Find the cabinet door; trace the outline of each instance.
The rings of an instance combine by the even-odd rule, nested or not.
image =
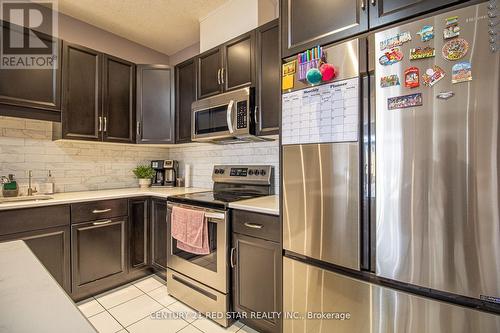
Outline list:
[[[425,13],[437,8],[460,2],[459,0],[370,0],[370,27],[377,27],[406,19],[410,17]]]
[[[52,276],[68,294],[71,292],[70,257],[70,228],[65,226],[41,230],[26,232],[4,236],[0,237],[0,241],[24,240],[31,250]]]
[[[78,224],[72,226],[72,290],[75,296],[98,290],[111,280],[127,274],[127,264],[126,234],[127,218],[114,218],[116,219],[102,220]]]
[[[101,89],[101,71],[102,55],[97,51],[81,46],[64,42],[63,51],[64,66],[63,73],[64,104],[62,114],[62,122],[63,138],[68,139],[72,139],[98,141],[102,140]]]
[[[322,45],[336,41],[367,30],[368,26],[368,0],[332,1],[288,0],[281,0],[282,48],[282,56],[286,57],[290,56],[317,45]]]
[[[133,63],[112,56],[104,55],[103,80],[103,129],[104,141],[112,142],[135,143],[135,138],[136,127],[135,118],[135,79],[136,71]]]
[[[174,143],[174,107],[172,98],[173,76],[171,67],[164,65],[137,65],[137,143]]]
[[[279,130],[279,123],[280,101],[281,92],[280,85],[280,71],[279,28],[278,19],[262,26],[257,29],[257,68],[258,72],[257,79],[257,106],[256,115],[257,135],[265,135],[278,134]]]
[[[196,63],[194,58],[180,64],[175,67],[176,79],[176,143],[185,143],[191,141],[191,105],[196,99]]]
[[[235,233],[233,233],[232,265],[234,266],[232,271],[233,285],[233,299],[234,311],[241,313],[247,312],[247,319],[241,321],[262,332],[280,332],[281,321],[277,318],[271,319],[254,319],[250,318],[250,312],[268,312],[281,311],[281,284],[282,276],[281,247],[279,243],[272,242]]]
[[[225,91],[228,91],[252,85],[254,81],[255,73],[255,32],[252,31],[226,43],[222,46],[224,57],[224,62],[223,69],[221,73],[221,78]]]
[[[198,70],[197,78],[198,90],[197,88],[198,99],[208,97],[222,92],[223,88],[221,79],[222,61],[221,48],[215,48],[202,54],[197,57],[197,72]]]
[[[152,225],[151,230],[152,262],[152,267],[160,271],[166,271],[167,265],[167,242],[168,240],[166,216],[167,218],[167,202],[163,200],[152,199],[152,208],[151,221]]]
[[[129,202],[129,269],[138,269],[146,267],[148,264],[149,256],[148,251],[149,253],[149,210],[148,199],[130,199]]]
[[[61,41],[44,34],[37,33],[37,37],[45,42],[51,43],[53,48],[53,53],[56,57],[56,62],[54,68],[50,69],[16,69],[0,68],[0,115],[46,120],[55,121],[60,121],[61,72],[60,68],[61,64]],[[10,24],[2,21],[3,27],[10,34],[19,35],[20,38],[29,37],[17,29],[10,29]]]

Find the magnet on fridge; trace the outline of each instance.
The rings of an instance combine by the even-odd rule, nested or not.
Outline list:
[[[434,29],[432,25],[426,25],[422,27],[423,28],[416,33],[421,36],[421,40],[423,42],[430,40],[434,38]]]
[[[416,67],[410,67],[405,70],[404,75],[405,80],[404,83],[405,87],[410,88],[420,87],[419,86],[419,69]]]
[[[454,96],[454,92],[450,91],[445,91],[447,92],[441,92],[436,95],[436,98],[443,100],[447,100],[452,97]]]
[[[294,74],[290,74],[292,75],[286,75],[282,77],[282,90],[286,90],[291,89],[294,87]]]
[[[466,54],[468,50],[469,46],[468,42],[465,39],[461,38],[457,38],[447,42],[443,45],[442,52],[443,57],[448,60],[454,61],[463,58]]]
[[[282,76],[285,77],[283,76],[294,74],[296,71],[296,65],[297,61],[295,60],[293,60],[282,65]]]
[[[433,57],[435,56],[435,49],[431,47],[426,47],[422,48],[420,47],[416,47],[418,48],[414,48],[410,49],[410,57],[409,55],[410,60],[415,60]]]
[[[449,17],[445,19],[445,27],[443,33],[443,35],[444,39],[448,39],[456,37],[460,35],[460,28],[458,24],[458,16],[452,16],[454,17]]]
[[[405,31],[407,32],[402,32],[397,34],[397,35],[391,37],[380,42],[380,50],[382,51],[386,49],[391,49],[395,47],[399,46],[406,42],[411,41],[411,35],[409,31]]]
[[[400,83],[399,78],[397,74],[394,74],[390,75],[381,77],[380,82],[380,86],[383,88],[387,87],[400,85]]]
[[[430,87],[431,87],[445,76],[445,74],[444,70],[440,67],[436,65],[435,64],[432,68],[428,68],[425,73],[426,74],[422,74],[422,80],[424,85]]]
[[[379,59],[379,63],[382,65],[386,66],[387,65],[391,65],[400,61],[403,59],[403,54],[400,50],[399,48],[394,48],[389,51],[384,53]]]
[[[420,93],[414,93],[416,94],[411,94],[407,95],[399,96],[388,98],[388,110],[393,110],[397,109],[408,108],[418,106],[422,106],[423,104],[422,94]]]
[[[470,62],[464,61],[465,62],[460,62],[453,65],[452,70],[452,83],[454,83],[467,82],[472,80],[471,66]]]

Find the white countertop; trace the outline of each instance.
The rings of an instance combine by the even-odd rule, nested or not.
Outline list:
[[[0,244],[0,331],[13,333],[18,332],[52,333],[54,332],[93,333],[97,332],[65,292],[51,276],[23,241],[12,241]]]
[[[249,211],[280,216],[279,205],[279,195],[269,195],[271,196],[266,196],[250,199],[229,203],[230,208]]]
[[[111,199],[132,197],[151,196],[163,198],[167,198],[170,196],[188,193],[210,191],[210,189],[177,187],[175,188],[149,188],[145,189],[135,188],[104,190],[76,192],[58,193],[50,195],[54,199],[33,201],[25,201],[0,203],[0,210],[46,206],[98,200],[102,200]]]

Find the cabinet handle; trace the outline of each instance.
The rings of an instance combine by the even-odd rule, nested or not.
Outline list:
[[[260,117],[258,116],[258,112],[260,112],[260,110],[258,106],[255,106],[254,115],[254,120],[255,124],[259,124],[261,122],[259,121]]]
[[[106,221],[93,222],[93,225],[96,226],[101,225],[108,224],[112,222],[112,220],[104,220]]]
[[[219,67],[217,74],[217,79],[219,86],[221,83],[221,78],[220,80],[221,76],[221,70]]]
[[[138,120],[137,122],[137,129],[136,127],[137,136],[140,136],[141,134],[141,124]]]
[[[365,0],[361,0],[361,10],[365,11],[364,10],[366,9]]]
[[[225,70],[223,67],[221,70],[221,82],[223,85],[225,81],[224,80],[224,74]]]
[[[255,229],[262,229],[263,227],[263,225],[262,224],[258,224],[245,222],[244,225],[247,227]]]
[[[233,261],[234,257],[235,248],[233,248],[235,247],[231,248],[230,257],[230,264],[231,268],[234,268],[235,267],[234,260]]]
[[[104,117],[104,127],[103,131],[106,132],[107,132],[107,117]]]
[[[113,209],[104,209],[98,210],[96,209],[92,211],[93,214],[97,214],[109,212]]]
[[[99,119],[98,132],[101,132],[102,130],[102,117],[100,116],[98,117]]]

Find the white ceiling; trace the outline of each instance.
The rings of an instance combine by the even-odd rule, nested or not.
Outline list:
[[[199,20],[215,9],[223,4],[227,0],[77,0],[58,0],[58,11],[110,32],[168,55],[175,53],[199,41]]]

